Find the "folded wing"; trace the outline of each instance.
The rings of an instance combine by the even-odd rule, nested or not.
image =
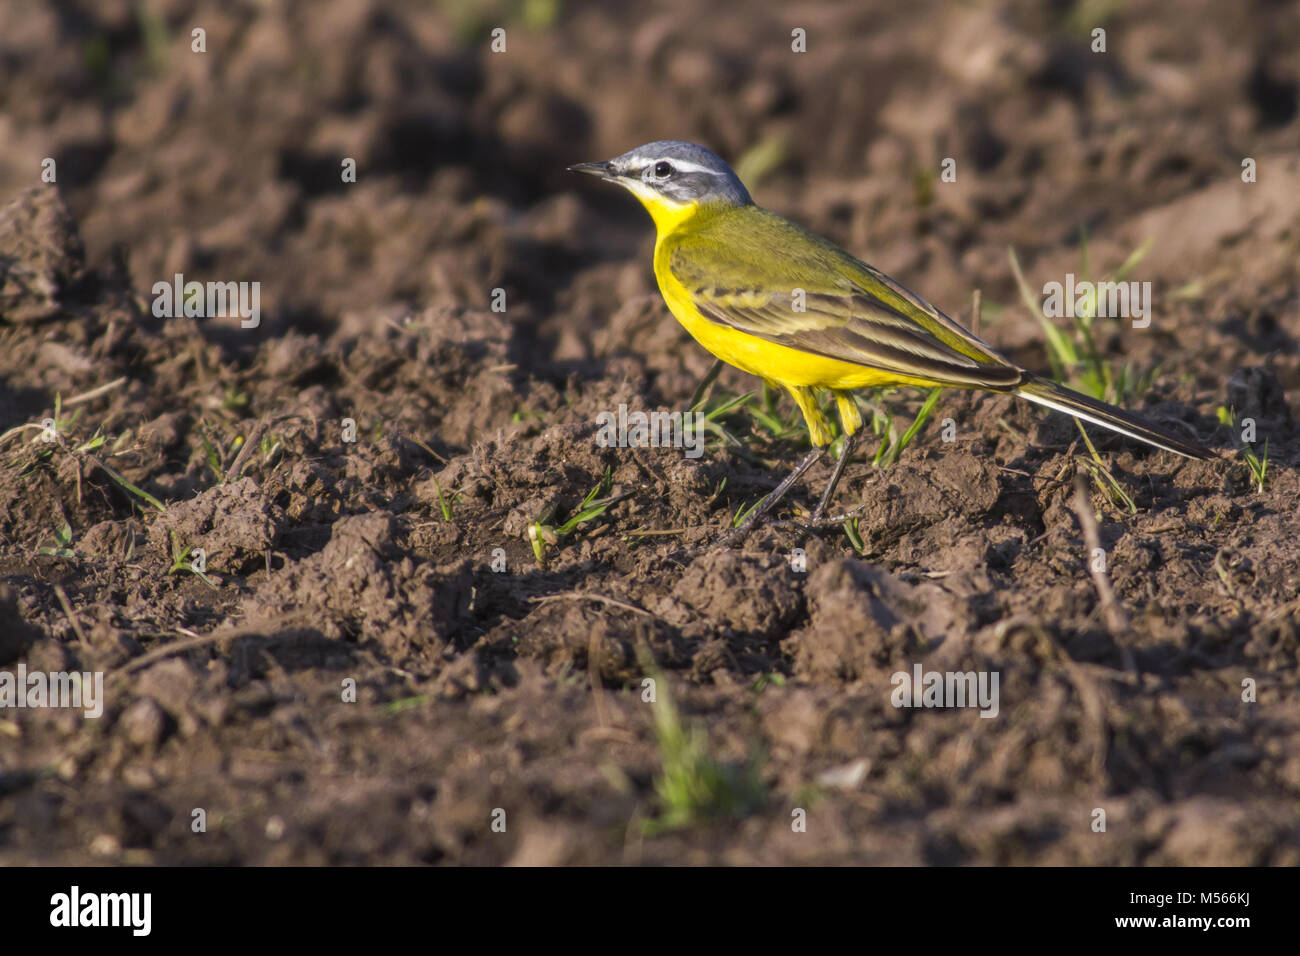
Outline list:
[[[670,252],[669,266],[675,278],[687,289],[700,313],[711,321],[790,348],[862,366],[945,383],[1008,390],[1019,384],[1023,374],[985,343],[891,279],[829,243],[772,214],[750,207],[752,213],[744,224],[730,223],[727,229],[744,232],[744,242],[721,242],[707,230],[683,237]],[[755,259],[764,263],[762,282],[755,281]]]

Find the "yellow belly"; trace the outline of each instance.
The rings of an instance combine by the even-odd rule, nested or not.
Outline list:
[[[699,312],[687,290],[673,277],[666,265],[661,266],[656,255],[656,275],[661,292],[671,312],[694,339],[709,352],[728,364],[781,385],[850,390],[883,385],[911,385],[927,387],[938,383],[842,361],[794,349],[712,322]]]

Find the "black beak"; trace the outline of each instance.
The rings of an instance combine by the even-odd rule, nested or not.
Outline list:
[[[612,162],[604,161],[606,162],[599,162],[581,163],[567,167],[568,171],[580,172],[592,175],[597,176],[603,179],[609,179],[614,178],[615,174]]]

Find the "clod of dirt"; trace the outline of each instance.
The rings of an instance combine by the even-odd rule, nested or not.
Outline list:
[[[795,672],[816,680],[834,679],[854,681],[894,667],[909,648],[919,653],[938,642],[965,634],[971,624],[969,608],[945,590],[931,583],[912,585],[868,563],[854,559],[842,559],[817,567],[810,576],[806,591],[810,607],[810,623],[782,642],[782,649],[793,656]]]
[[[264,560],[264,555],[276,542],[284,519],[283,510],[269,502],[253,478],[245,478],[232,483],[216,485],[188,501],[174,503],[154,521],[149,530],[149,542],[169,557],[173,556],[173,534],[176,548],[203,549],[208,570],[229,573],[241,573],[256,560]]]
[[[778,555],[750,556],[728,551],[705,552],[688,568],[672,594],[661,599],[660,614],[671,623],[681,626],[689,624],[680,611],[683,606],[706,620],[710,629],[727,628],[737,633],[761,639],[772,639],[784,635],[803,610],[803,598],[800,588],[801,575],[792,570],[789,563]]]
[[[25,621],[19,611],[17,596],[13,589],[7,586],[0,586],[0,664],[7,664],[17,660],[29,646],[45,636],[41,630]]]
[[[328,523],[342,506],[343,496],[338,489],[339,479],[335,473],[319,463],[299,460],[293,463],[287,474],[277,472],[268,479],[267,488],[269,495],[283,503],[288,520],[294,524]]]
[[[199,689],[199,681],[189,664],[182,660],[174,659],[156,663],[141,674],[136,690],[140,694],[154,700],[171,716],[179,716],[190,708]]]
[[[183,437],[185,417],[181,412],[169,411],[140,426],[139,438],[146,452],[161,455],[177,446]]]
[[[394,541],[394,515],[382,511],[339,518],[332,527],[329,541],[320,552],[294,563],[283,572],[276,572],[254,598],[263,616],[269,618],[306,608],[312,611],[314,625],[330,638],[377,639],[393,660],[434,659],[468,619],[472,590],[471,560],[440,566],[417,565]]]
[[[1292,423],[1292,417],[1283,388],[1273,371],[1264,366],[1240,367],[1230,378],[1227,385],[1227,399],[1229,405],[1234,411],[1237,422],[1249,417],[1259,421],[1277,421],[1289,428]]]
[[[875,545],[891,543],[905,533],[940,521],[956,513],[971,521],[990,511],[1000,496],[999,476],[995,464],[959,448],[928,455],[909,462],[907,468],[896,468],[886,473],[879,483],[864,492],[868,503],[859,521],[859,530]]]
[[[657,652],[667,656],[667,629],[657,628],[638,617],[629,617],[626,612],[610,611],[582,601],[556,601],[529,619],[529,626],[519,635],[517,650],[521,657],[541,660],[549,667],[561,671],[595,667],[602,681],[614,686],[639,680],[644,674],[637,661],[636,646],[643,639]]]
[[[0,318],[13,323],[38,322],[60,313],[66,293],[84,277],[84,253],[75,223],[56,190],[49,187],[33,187],[0,209]]]
[[[159,704],[151,698],[146,697],[138,700],[129,706],[120,719],[127,738],[132,743],[143,748],[151,748],[160,743],[166,732],[167,724],[166,716]]]
[[[145,538],[141,525],[134,519],[100,521],[85,531],[76,545],[77,552],[88,555],[103,556],[126,555],[134,550],[135,542]]]
[[[1282,815],[1267,812],[1255,814],[1227,800],[1198,796],[1174,807],[1159,807],[1147,822],[1147,830],[1152,834],[1159,834],[1159,847],[1150,860],[1155,865],[1193,866],[1222,861],[1231,866],[1288,865],[1295,865],[1295,851],[1286,849],[1286,831],[1294,824]]]

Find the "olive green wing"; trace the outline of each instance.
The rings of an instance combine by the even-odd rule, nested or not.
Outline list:
[[[973,335],[887,276],[792,223],[754,206],[721,215],[708,227],[680,237],[668,251],[668,268],[708,320],[794,349],[876,369],[953,384],[1008,389],[1020,382],[1022,372]]]

